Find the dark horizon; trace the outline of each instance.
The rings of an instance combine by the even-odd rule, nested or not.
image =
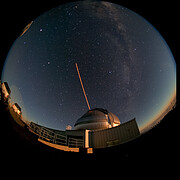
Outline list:
[[[103,163],[105,158],[108,161],[119,161],[127,163],[128,167],[134,164],[129,164],[129,162],[137,162],[141,165],[147,165],[151,166],[153,162],[154,168],[165,167],[170,171],[169,166],[174,167],[178,159],[179,154],[178,149],[178,115],[177,110],[178,102],[177,100],[176,108],[169,112],[158,125],[137,139],[118,148],[102,150],[104,151],[99,150],[96,154],[88,156],[81,154],[77,154],[59,151],[43,145],[32,144],[33,140],[32,139],[26,140],[20,135],[18,133],[18,128],[14,126],[4,110],[0,109],[1,113],[6,115],[6,117],[3,116],[2,122],[3,132],[6,136],[2,141],[2,154],[7,156],[1,161],[4,163],[11,162],[9,169],[16,167],[18,162],[22,162],[24,165],[35,162],[34,159],[37,159],[42,162],[47,163],[47,161],[51,163],[70,160],[70,161],[75,160],[101,160]],[[0,61],[0,72],[2,71],[4,63],[10,49],[14,42],[20,35],[25,26],[41,14],[67,1],[60,1],[62,2],[56,1],[45,1],[42,3],[38,3],[35,5],[31,1],[20,5],[14,1],[11,7],[7,1],[2,2],[3,11],[0,12],[2,19],[1,24],[3,28],[1,28],[2,35],[1,44],[2,43]],[[178,34],[177,21],[179,10],[178,1],[158,3],[154,0],[150,2],[142,1],[144,2],[135,2],[127,0],[117,3],[134,11],[145,18],[148,21],[159,31],[171,50],[178,68],[178,59],[179,54],[178,49]],[[112,152],[116,157],[109,156]],[[8,16],[4,16],[5,10]]]
[[[149,131],[136,139],[116,147],[107,148],[103,149],[98,149],[94,150],[93,154],[67,152],[55,149],[42,144],[38,142],[35,136],[33,137],[29,136],[27,132],[14,121],[3,107],[1,103],[0,106],[1,106],[0,111],[6,116],[4,116],[2,125],[7,128],[2,131],[6,134],[6,139],[3,139],[3,144],[4,144],[2,153],[8,154],[7,158],[16,161],[23,162],[25,163],[28,157],[28,162],[32,162],[34,158],[37,158],[44,161],[53,162],[72,160],[94,160],[98,161],[103,159],[105,156],[107,161],[111,161],[115,160],[115,159],[111,159],[111,156],[107,157],[107,154],[112,153],[117,158],[116,161],[121,160],[128,162],[132,161],[137,160],[142,163],[147,161],[151,162],[155,161],[160,164],[164,161],[171,162],[175,163],[178,151],[178,133],[177,126],[175,126],[177,119],[177,108],[176,108],[169,112],[159,124]]]

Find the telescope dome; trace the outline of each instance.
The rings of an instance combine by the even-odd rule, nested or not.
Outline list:
[[[74,129],[77,130],[82,130],[87,129],[92,130],[96,130],[110,128],[115,126],[120,125],[120,122],[118,117],[112,113],[107,111],[106,109],[99,108],[95,108],[90,110],[86,113],[80,118],[77,120],[74,126]]]

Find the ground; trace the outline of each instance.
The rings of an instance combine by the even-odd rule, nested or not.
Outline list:
[[[135,161],[143,163],[148,162],[156,162],[156,165],[170,160],[176,163],[178,154],[177,149],[177,127],[173,124],[176,122],[175,117],[176,113],[176,109],[170,112],[164,120],[157,126],[150,131],[135,140],[125,144],[115,147],[103,149],[98,149],[93,151],[94,153],[90,155],[82,152],[80,153],[74,153],[61,151],[54,149],[42,144],[37,141],[37,137],[29,132],[23,127],[19,126],[10,116],[8,112],[5,110],[5,106],[1,105],[1,114],[4,114],[2,121],[3,126],[3,136],[2,140],[3,144],[2,148],[7,160],[12,162],[21,161],[25,163],[29,162],[45,160],[50,161],[56,162],[64,160],[66,161],[71,160],[99,160],[124,161],[126,162]]]

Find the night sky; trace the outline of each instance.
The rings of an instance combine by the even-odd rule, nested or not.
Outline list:
[[[65,130],[66,125],[70,125],[73,127],[76,120],[89,110],[88,109],[79,80],[75,64],[78,64],[79,69],[89,103],[92,109],[97,107],[106,109],[117,115],[122,123],[127,121],[135,117],[141,131],[147,127],[156,121],[155,117],[163,112],[165,107],[169,104],[176,93],[176,65],[172,54],[168,46],[162,37],[153,26],[140,16],[126,8],[121,6],[106,2],[91,2],[86,1],[66,4],[53,9],[45,13],[34,20],[27,31],[17,38],[8,54],[4,67],[2,75],[2,82],[8,81],[11,91],[11,102],[16,102],[20,105],[24,118],[28,120],[50,128],[60,129]]]

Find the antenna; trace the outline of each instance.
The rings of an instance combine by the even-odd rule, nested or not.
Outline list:
[[[90,106],[87,98],[83,84],[80,74],[77,63],[75,63],[77,71],[81,85],[84,95],[84,96],[86,100],[87,105],[90,111]]]

